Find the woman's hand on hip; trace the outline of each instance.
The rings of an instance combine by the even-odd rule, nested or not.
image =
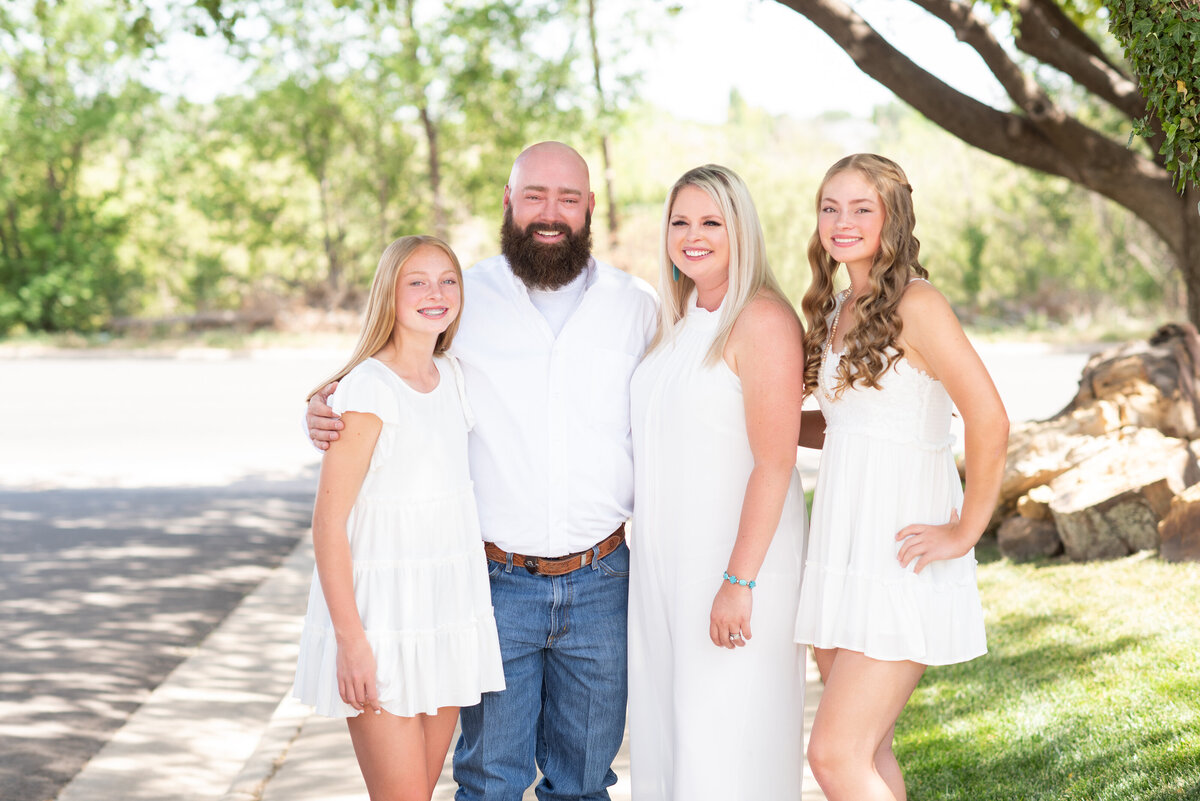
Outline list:
[[[957,510],[952,510],[950,521],[940,525],[921,524],[909,525],[899,531],[895,539],[903,542],[897,556],[902,567],[906,567],[915,559],[914,573],[919,573],[930,562],[957,558],[966,554],[971,546],[959,530],[959,515]]]

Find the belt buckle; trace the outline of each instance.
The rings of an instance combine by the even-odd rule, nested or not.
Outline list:
[[[531,575],[538,575],[538,559],[535,557],[525,557],[524,562],[524,566]]]

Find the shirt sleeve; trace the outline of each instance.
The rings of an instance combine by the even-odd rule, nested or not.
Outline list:
[[[469,431],[473,429],[475,424],[475,418],[467,397],[464,374],[457,358],[447,353],[446,357],[451,366],[467,429]]]
[[[373,414],[386,423],[398,423],[400,418],[399,407],[394,388],[389,386],[384,376],[379,375],[365,363],[354,368],[351,372],[341,379],[336,390],[329,400],[330,407],[339,415],[348,412],[361,412]]]

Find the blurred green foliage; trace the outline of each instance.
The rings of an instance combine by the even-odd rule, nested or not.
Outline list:
[[[774,266],[791,298],[798,301],[809,279],[805,252],[814,222],[814,194],[825,167],[849,151],[874,150],[900,160],[915,183],[923,261],[963,315],[981,325],[1040,325],[1120,314],[1159,314],[1180,308],[1179,280],[1160,241],[1130,214],[1063,180],[1040,176],[971,149],[902,106],[883,107],[868,119],[837,112],[799,120],[769,115],[733,93],[724,123],[683,122],[637,101],[638,76],[628,57],[654,33],[646,4],[607,0],[599,6],[609,96],[603,109],[595,100],[584,4],[575,0],[257,0],[219,3],[220,25],[205,6],[177,0],[177,17],[156,18],[134,0],[36,0],[0,7],[0,335],[25,331],[95,331],[128,320],[306,305],[357,308],[383,246],[398,234],[444,230],[466,261],[495,252],[501,193],[512,158],[527,142],[560,137],[577,145],[593,166],[594,190],[601,192],[598,133],[611,136],[622,233],[616,250],[596,236],[597,255],[655,281],[664,190],[684,171],[703,162],[723,162],[743,174],[756,198]],[[228,35],[247,76],[210,102],[192,102],[148,89],[150,70],[172,27]],[[658,3],[660,23],[679,8]]]

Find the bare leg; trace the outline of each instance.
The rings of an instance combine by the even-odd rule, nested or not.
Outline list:
[[[898,801],[905,798],[902,777],[891,753],[890,738],[896,720],[924,671],[924,666],[913,662],[889,662],[872,659],[858,652],[838,649],[817,651],[818,666],[825,678],[825,686],[814,723],[809,750],[809,761],[817,780],[830,801]],[[876,765],[881,758],[885,765]]]
[[[424,714],[413,717],[398,717],[385,712],[377,715],[369,710],[347,721],[357,759],[365,781],[371,801],[429,801],[431,793],[428,777],[428,760],[424,728]]]
[[[447,752],[457,723],[459,707],[444,707],[439,709],[436,715],[422,715],[426,755],[429,796],[432,796],[443,769]]]
[[[906,789],[900,768],[892,749],[894,734],[894,724],[888,731],[876,752],[875,761],[875,769],[888,785],[897,801],[907,801]],[[822,649],[814,647],[814,656],[823,683],[827,681],[830,670],[840,649]]]
[[[907,801],[906,787],[900,767],[892,749],[895,728],[894,724],[888,731],[876,752],[874,762],[876,770],[891,790],[897,801]]]
[[[813,649],[815,661],[823,684],[827,683],[831,667],[832,667],[834,660],[840,649],[828,649],[818,648],[814,646]]]

